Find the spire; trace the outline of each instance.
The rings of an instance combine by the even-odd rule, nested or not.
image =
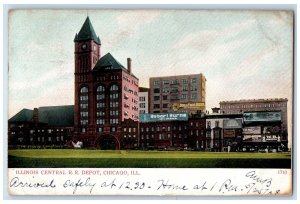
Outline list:
[[[76,34],[74,41],[74,42],[86,40],[93,40],[98,44],[100,45],[101,43],[100,39],[97,36],[92,25],[88,16],[87,17],[85,21],[78,34],[78,35]]]

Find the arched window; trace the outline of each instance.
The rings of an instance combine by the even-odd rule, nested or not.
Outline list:
[[[104,92],[105,91],[105,87],[101,85],[97,87],[97,92]]]
[[[118,90],[118,86],[117,85],[113,85],[110,87],[110,91],[113,91]]]
[[[88,93],[88,88],[86,87],[82,87],[80,90],[81,93]]]

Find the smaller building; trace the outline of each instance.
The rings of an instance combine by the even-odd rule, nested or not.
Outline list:
[[[155,114],[140,114],[140,147],[143,149],[183,149],[188,143],[187,139],[188,133],[188,113],[157,113]]]
[[[273,98],[269,99],[251,99],[245,100],[225,101],[221,101],[220,104],[220,112],[226,114],[237,114],[237,113],[241,114],[247,112],[251,112],[276,111],[280,111],[281,113],[282,127],[281,127],[283,135],[282,136],[282,140],[286,141],[287,143],[288,137],[288,122],[287,105],[288,99],[284,98]]]
[[[282,140],[283,136],[282,128],[281,111],[271,111],[273,112],[265,111],[262,112],[245,112],[243,115],[244,120],[243,135],[243,151],[266,151],[264,150],[273,151],[283,151],[287,150],[287,140]]]
[[[26,148],[30,146],[32,148],[44,148],[48,147],[53,148],[63,148],[66,143],[71,140],[74,130],[74,108],[73,104],[68,106],[51,106],[35,108],[32,110],[28,109],[24,109],[19,112],[8,120],[8,142],[9,148]]]
[[[238,151],[240,147],[241,143],[242,133],[242,114],[225,114],[219,113],[214,110],[214,113],[206,115],[206,151]]]
[[[141,87],[139,87],[139,94],[138,92],[139,98],[139,114],[149,113],[149,88]]]

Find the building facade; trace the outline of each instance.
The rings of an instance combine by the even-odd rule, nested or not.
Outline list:
[[[214,113],[212,114],[206,115],[206,151],[225,151],[225,148],[228,152],[228,148],[230,145],[230,148],[235,145],[235,151],[239,144],[237,143],[241,142],[242,134],[242,114],[228,114]]]
[[[221,101],[220,104],[220,109],[221,113],[228,114],[234,114],[247,112],[268,111],[279,111],[281,112],[282,122],[282,127],[281,127],[283,135],[282,136],[282,140],[283,140],[287,141],[288,137],[287,138],[288,132],[288,125],[287,108],[287,104],[288,100],[285,98],[276,98],[272,99],[256,99],[248,100],[226,101]]]
[[[244,120],[243,131],[243,147],[244,151],[259,151],[263,150],[272,151],[276,151],[287,150],[287,141],[283,139],[283,133],[281,128],[282,126],[281,111],[271,111],[273,112],[265,111],[261,111],[259,112],[245,112],[243,115]]]
[[[141,87],[139,87],[139,114],[149,113],[149,88]]]
[[[143,114],[140,115],[140,148],[145,149],[177,150],[184,150],[182,149],[191,150],[205,150],[205,117],[202,115],[195,115],[189,119],[187,112],[171,112],[169,113],[165,113]]]
[[[131,70],[131,59],[127,58],[127,69],[121,64],[109,53],[103,56],[101,52],[101,42],[99,38],[96,34],[88,16],[78,34],[77,33],[74,40],[75,46],[75,94],[74,119],[74,140],[81,141],[85,147],[108,147],[117,149],[121,149],[122,131],[122,122],[128,118],[138,123],[139,112],[138,111],[138,78],[134,76]]]
[[[9,148],[26,148],[30,147],[43,148],[61,148],[65,147],[66,143],[71,140],[73,135],[74,129],[74,108],[73,104],[68,106],[51,106],[35,108],[32,110],[28,109],[24,109],[19,112],[8,120],[8,142]]]
[[[203,74],[195,74],[193,75],[182,75],[174,76],[158,77],[154,77],[150,78],[150,113],[172,112],[175,111],[181,112],[184,111],[191,113],[195,113],[198,111],[204,112],[205,108],[206,86],[206,80]]]

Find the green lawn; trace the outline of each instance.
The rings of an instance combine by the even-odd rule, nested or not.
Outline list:
[[[229,153],[225,152],[197,152],[175,151],[133,151],[121,150],[117,151],[111,150],[92,150],[70,149],[36,149],[34,150],[8,150],[8,164],[9,168],[31,168],[38,167],[42,168],[47,167],[51,168],[74,167],[84,167],[91,168],[112,167],[116,168],[120,167],[137,168],[291,168],[291,157],[290,153],[251,153],[233,152]]]

